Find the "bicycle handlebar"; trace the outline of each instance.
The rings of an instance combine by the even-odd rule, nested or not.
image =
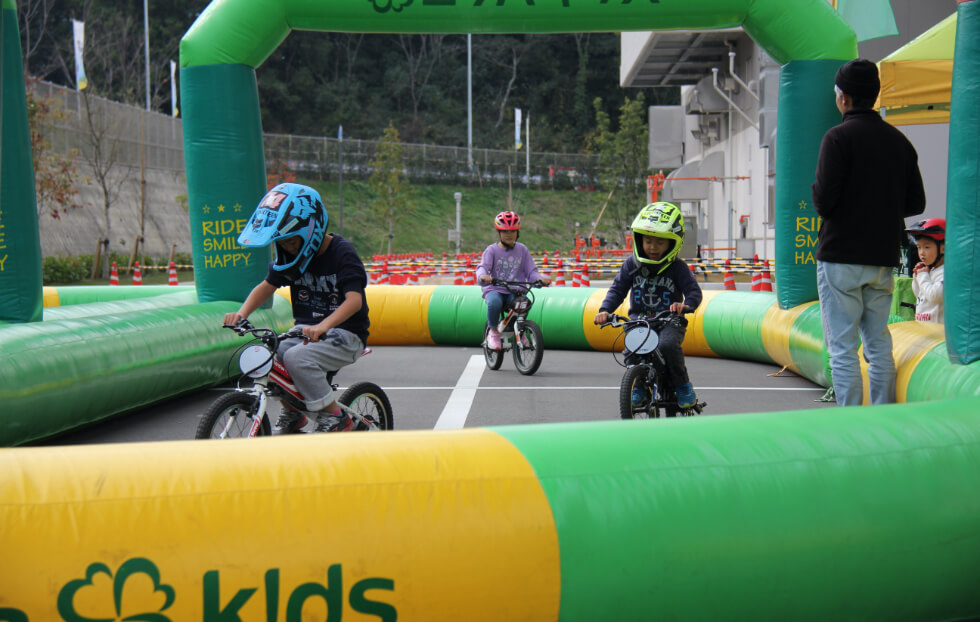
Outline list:
[[[268,341],[277,343],[284,339],[295,337],[304,337],[302,333],[302,327],[294,326],[285,332],[281,333],[277,333],[273,329],[256,327],[244,318],[234,325],[223,324],[223,327],[233,330],[240,336],[244,336],[250,334],[264,341]]]
[[[499,285],[504,287],[510,289],[510,286],[527,286],[531,288],[541,288],[546,286],[540,279],[532,282],[524,281],[510,281],[502,279],[492,278],[490,285]]]
[[[668,310],[658,312],[658,313],[652,316],[633,319],[613,313],[609,313],[610,320],[604,323],[599,324],[600,329],[609,326],[613,327],[632,326],[643,324],[649,324],[662,322],[670,320],[675,315],[680,316]],[[686,304],[683,309],[684,314],[691,313],[695,310]]]

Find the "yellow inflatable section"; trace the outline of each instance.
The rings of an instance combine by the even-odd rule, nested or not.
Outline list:
[[[153,622],[203,620],[326,620],[447,621],[556,620],[560,593],[558,541],[549,503],[529,463],[511,443],[492,431],[479,430],[298,437],[235,441],[105,445],[93,461],[92,447],[9,449],[0,454],[0,522],[5,526],[0,534],[0,620],[143,620]],[[17,619],[7,606],[29,617]]]

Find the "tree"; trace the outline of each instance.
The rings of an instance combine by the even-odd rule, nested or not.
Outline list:
[[[124,184],[129,178],[129,169],[123,167],[121,172],[116,171],[121,147],[120,132],[114,117],[109,109],[111,102],[90,96],[87,89],[81,91],[85,114],[84,118],[85,126],[88,131],[85,135],[86,144],[81,153],[87,163],[102,194],[103,200],[104,232],[101,278],[107,278],[109,270],[109,257],[112,237],[110,211]]]
[[[39,96],[32,87],[38,80],[27,79],[27,108],[29,121],[38,216],[46,214],[57,220],[70,209],[82,208],[81,204],[77,201],[78,195],[77,183],[81,181],[77,168],[72,160],[78,154],[74,150],[64,153],[56,153],[51,149],[51,145],[46,133],[55,122],[67,120],[68,115],[58,101],[48,96]]]
[[[394,232],[396,223],[413,211],[412,188],[404,174],[404,149],[396,130],[390,122],[385,131],[377,152],[370,163],[373,172],[369,180],[369,185],[376,195],[376,199],[371,203],[371,212],[379,219],[388,223],[387,243],[387,253],[392,254]]]
[[[648,132],[645,121],[644,97],[640,92],[635,100],[626,99],[620,108],[619,127],[615,132],[611,127],[610,117],[603,109],[601,98],[596,98],[593,103],[596,115],[596,128],[592,141],[600,154],[600,185],[606,192],[612,192],[611,206],[619,229],[625,229],[632,220],[633,215],[645,204],[646,181],[649,171]]]

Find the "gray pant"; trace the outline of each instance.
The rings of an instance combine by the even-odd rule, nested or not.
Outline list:
[[[358,336],[351,332],[340,328],[333,328],[323,335],[319,341],[306,343],[300,338],[287,339],[279,344],[278,355],[290,374],[296,386],[305,398],[307,409],[311,411],[320,411],[336,400],[333,389],[325,377],[328,372],[335,371],[356,361],[362,354],[364,345]]]
[[[838,406],[861,405],[863,390],[858,348],[863,341],[865,358],[868,362],[869,396],[871,405],[895,402],[896,367],[893,356],[892,339],[887,326],[893,293],[893,269],[889,267],[868,266],[817,261],[817,281],[824,336],[830,358],[833,385]]]

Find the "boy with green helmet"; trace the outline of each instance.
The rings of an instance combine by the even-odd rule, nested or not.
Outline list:
[[[678,403],[681,408],[691,408],[696,402],[696,395],[688,375],[681,345],[686,331],[687,321],[683,313],[693,311],[702,301],[702,292],[688,265],[678,257],[684,236],[684,221],[680,209],[672,203],[658,202],[646,206],[638,213],[631,226],[634,236],[633,255],[624,261],[594,319],[595,324],[604,324],[629,293],[630,301],[628,315],[632,318],[651,316],[668,310],[678,316],[660,332],[660,350],[666,363],[666,367],[677,390]],[[633,395],[633,401],[640,402],[647,398],[643,395]]]

